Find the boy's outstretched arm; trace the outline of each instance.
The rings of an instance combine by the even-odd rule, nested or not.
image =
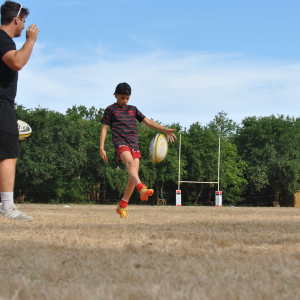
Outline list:
[[[170,129],[160,125],[154,121],[149,119],[145,117],[142,122],[143,122],[150,127],[151,127],[160,131],[164,132],[167,136],[167,140],[173,142],[174,142],[174,138],[177,139],[177,137],[172,133],[177,130],[175,129]]]
[[[106,153],[104,149],[104,145],[105,141],[108,128],[108,125],[105,125],[103,124],[100,137],[100,155],[103,160],[107,163],[108,163],[108,161]]]

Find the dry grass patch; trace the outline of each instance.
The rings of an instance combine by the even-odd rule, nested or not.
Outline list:
[[[122,299],[126,300],[145,299],[265,299],[299,299],[300,259],[299,233],[300,229],[300,210],[295,208],[261,208],[169,207],[129,206],[128,219],[120,219],[113,206],[86,206],[70,205],[69,209],[61,205],[21,205],[22,211],[34,216],[36,220],[27,223],[0,219],[0,300],[13,299],[40,299],[68,299],[73,300]]]

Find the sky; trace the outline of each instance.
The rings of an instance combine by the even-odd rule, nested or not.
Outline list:
[[[133,89],[129,104],[136,106],[145,115],[164,124],[178,123],[187,128],[196,121],[204,125],[210,122],[218,112],[224,111],[228,117],[238,123],[248,116],[265,116],[281,114],[298,117],[300,110],[300,41],[299,37],[300,27],[299,17],[300,1],[283,0],[225,0],[99,0],[57,1],[30,0],[20,3],[31,11],[26,21],[26,28],[32,24],[37,24],[40,32],[31,57],[27,64],[19,73],[18,93],[15,101],[30,109],[39,106],[64,113],[74,105],[84,105],[88,107],[105,108],[114,102],[113,94],[117,83],[128,82]],[[25,40],[25,29],[21,37],[15,39],[17,49],[21,48]]]

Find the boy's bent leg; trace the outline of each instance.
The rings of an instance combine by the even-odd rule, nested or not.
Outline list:
[[[137,189],[140,194],[141,200],[143,201],[147,201],[149,196],[153,196],[154,190],[152,189],[147,189],[147,187],[143,184],[141,182],[138,175],[138,171],[135,167],[135,163],[133,158],[130,152],[129,151],[125,151],[120,154],[121,159],[122,159],[126,166],[128,171],[129,177],[137,188]]]
[[[123,196],[123,199],[129,201],[130,198],[133,192],[136,185],[135,184],[129,176],[129,178],[128,183],[126,187],[125,192]],[[134,160],[135,168],[138,175],[140,159],[139,158],[135,158]]]
[[[134,182],[132,181],[130,177],[129,177],[127,186],[126,187],[123,197],[120,202],[118,207],[117,207],[116,211],[120,216],[121,218],[126,217],[127,217],[126,208],[129,200],[134,190],[135,186]],[[139,163],[140,159],[139,158],[135,158],[134,161],[137,172],[138,174],[139,167]]]
[[[121,153],[120,152],[120,157],[126,166],[129,177],[135,186],[139,184],[141,182],[138,175],[138,169],[136,169],[136,163],[131,154],[129,151],[125,151]]]

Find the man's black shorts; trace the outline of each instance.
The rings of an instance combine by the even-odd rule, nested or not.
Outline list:
[[[0,101],[0,159],[17,158],[20,156],[19,141],[19,134],[17,122],[17,117],[13,107],[10,103],[6,102],[2,102]]]

